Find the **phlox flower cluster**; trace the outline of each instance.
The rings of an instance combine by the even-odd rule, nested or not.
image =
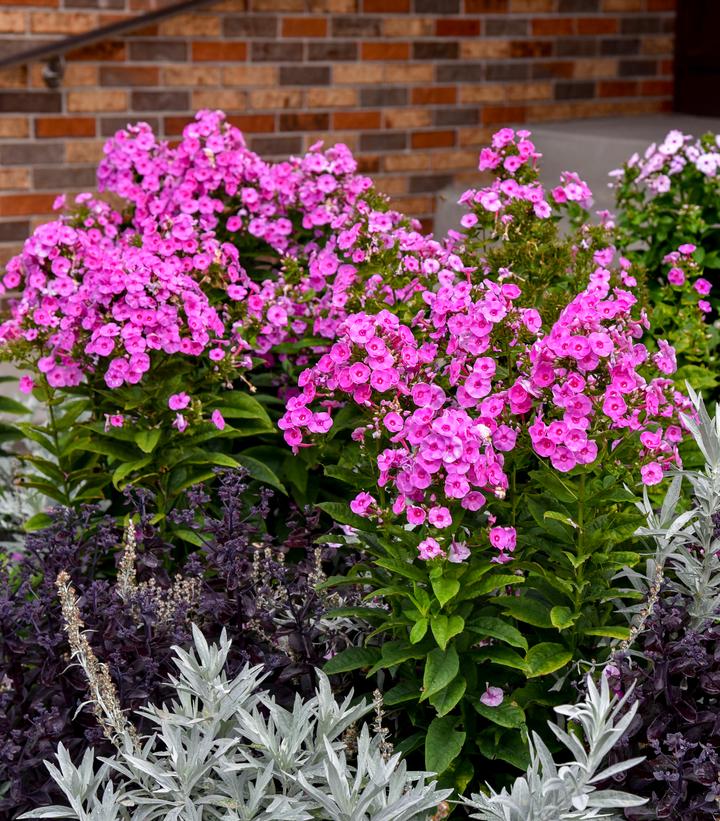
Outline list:
[[[709,297],[713,285],[706,279],[698,276],[699,267],[693,258],[693,254],[696,249],[695,245],[688,243],[680,246],[678,250],[667,254],[663,259],[663,263],[670,267],[667,273],[667,282],[672,288],[681,292],[690,293],[696,297],[698,310],[705,315],[711,313],[712,307],[709,301],[703,297]]]

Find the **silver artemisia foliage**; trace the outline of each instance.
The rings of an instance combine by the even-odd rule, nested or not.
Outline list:
[[[380,737],[372,737],[364,724],[356,739],[357,750],[351,762],[341,737],[346,730],[361,720],[371,707],[365,702],[353,706],[350,696],[341,703],[336,702],[327,679],[321,672],[315,697],[304,702],[298,696],[291,710],[283,709],[268,692],[261,690],[261,667],[246,667],[236,678],[228,679],[224,667],[231,643],[223,633],[219,645],[209,645],[197,628],[193,628],[195,648],[188,652],[175,647],[177,675],[170,679],[176,697],[164,707],[150,706],[140,712],[156,730],[138,746],[129,738],[119,740],[119,753],[97,766],[90,749],[77,767],[61,745],[57,754],[57,764],[46,763],[68,803],[27,812],[22,818],[63,818],[84,821],[299,821],[425,821],[451,792],[436,789],[436,782],[427,782],[428,774],[409,772],[398,755],[385,760],[380,749]]]
[[[518,778],[509,791],[505,789],[498,793],[490,788],[488,794],[475,794],[464,802],[474,811],[469,817],[483,821],[588,821],[595,819],[622,819],[624,815],[615,811],[643,804],[646,800],[625,792],[596,789],[595,785],[640,763],[641,758],[624,761],[601,770],[602,762],[627,729],[637,710],[637,703],[627,708],[628,693],[619,701],[611,696],[606,677],[602,678],[599,690],[588,675],[586,700],[576,705],[555,707],[555,711],[582,729],[585,745],[576,735],[553,724],[549,725],[557,738],[574,756],[570,762],[558,765],[540,737],[534,732],[530,745],[530,765],[524,777]]]

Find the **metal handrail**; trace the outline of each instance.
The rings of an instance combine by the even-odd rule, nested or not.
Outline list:
[[[185,11],[217,1],[218,0],[181,0],[181,1],[136,17],[118,21],[60,40],[42,44],[18,53],[0,59],[0,69],[35,61],[60,57],[68,52],[84,46],[122,34]]]

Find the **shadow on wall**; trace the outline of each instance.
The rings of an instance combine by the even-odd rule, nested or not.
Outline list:
[[[662,140],[669,130],[676,129],[698,136],[710,131],[720,134],[720,119],[676,114],[631,117],[577,120],[522,126],[532,131],[534,141],[539,151],[543,154],[541,180],[548,188],[556,185],[561,172],[567,170],[577,172],[593,191],[595,200],[594,210],[612,210],[614,202],[613,193],[608,187],[610,171],[621,166],[635,152],[644,152],[650,143]],[[457,199],[467,187],[454,185],[440,192],[435,228],[436,236],[443,236],[448,229],[457,227],[463,211],[457,204]]]

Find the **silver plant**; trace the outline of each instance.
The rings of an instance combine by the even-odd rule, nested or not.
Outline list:
[[[534,732],[530,743],[530,765],[524,777],[517,778],[509,792],[505,787],[499,793],[488,787],[488,793],[474,794],[463,802],[476,812],[469,817],[483,821],[589,821],[593,819],[621,819],[614,810],[643,805],[647,800],[628,793],[611,790],[598,790],[595,785],[634,766],[644,759],[637,758],[615,764],[601,770],[602,762],[627,729],[637,711],[637,702],[627,708],[629,692],[620,700],[611,696],[607,679],[602,677],[599,689],[588,675],[586,699],[579,704],[556,707],[554,711],[582,729],[585,745],[575,734],[550,723],[550,728],[558,739],[574,756],[570,762],[558,765],[540,737]]]
[[[328,679],[320,672],[316,696],[304,702],[298,696],[290,710],[278,705],[272,695],[261,689],[263,677],[260,667],[245,667],[236,678],[229,678],[224,670],[231,643],[223,632],[218,646],[209,644],[194,625],[194,650],[174,649],[178,673],[169,680],[175,697],[163,707],[149,706],[139,712],[155,730],[148,738],[138,739],[134,734],[115,739],[117,754],[98,765],[89,749],[79,765],[73,764],[65,747],[59,746],[56,764],[46,765],[65,796],[68,805],[45,807],[26,813],[22,818],[63,818],[84,821],[307,821],[425,821],[451,791],[438,789],[427,773],[408,772],[399,755],[384,757],[382,735],[371,736],[366,723],[358,733],[352,764],[342,737],[373,708],[367,702],[353,704],[350,696],[340,703],[334,698]]]

